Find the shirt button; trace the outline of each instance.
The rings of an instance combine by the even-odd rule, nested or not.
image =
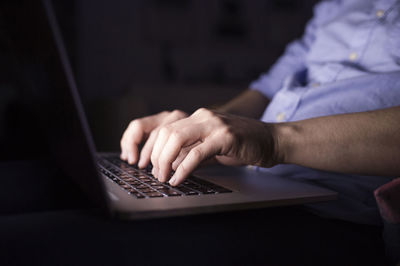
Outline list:
[[[376,11],[376,15],[378,18],[382,18],[383,17],[385,13],[384,10],[378,10]]]
[[[357,60],[358,56],[359,55],[355,52],[351,52],[353,53],[350,53],[349,58],[352,62],[353,61]]]
[[[285,120],[286,116],[284,112],[279,113],[276,117],[276,120],[279,122],[281,122]]]

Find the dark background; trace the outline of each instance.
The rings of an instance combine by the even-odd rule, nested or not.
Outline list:
[[[120,136],[130,120],[164,110],[180,109],[190,112],[199,107],[222,103],[236,95],[261,73],[266,71],[283,52],[287,43],[301,35],[305,24],[312,14],[312,7],[318,1],[312,0],[160,0],[80,0],[67,1],[54,1],[58,17],[81,94],[98,149],[103,151],[118,150]],[[8,44],[0,26],[0,160],[23,159],[39,156],[45,152],[43,137],[28,107],[33,104],[23,92],[18,71],[8,50],[3,48]]]

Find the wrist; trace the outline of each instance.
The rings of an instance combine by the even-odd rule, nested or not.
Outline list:
[[[294,123],[272,123],[273,130],[272,131],[274,142],[274,156],[275,164],[284,164],[293,163],[293,155],[295,150],[299,132],[300,130],[298,126]]]

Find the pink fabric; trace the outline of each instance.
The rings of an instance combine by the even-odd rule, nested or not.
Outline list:
[[[400,178],[397,178],[392,181],[380,187],[374,191],[375,197],[377,201],[382,217],[387,221],[394,224],[400,224]]]

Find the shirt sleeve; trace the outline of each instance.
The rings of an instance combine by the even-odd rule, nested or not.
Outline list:
[[[306,70],[305,60],[309,50],[315,38],[318,21],[322,14],[320,14],[325,8],[323,8],[323,2],[315,6],[313,18],[307,24],[305,32],[301,38],[289,44],[286,48],[284,53],[270,69],[268,72],[261,74],[261,76],[250,84],[249,88],[255,90],[259,91],[270,99],[272,99],[275,93],[281,88],[286,77],[292,76]]]

